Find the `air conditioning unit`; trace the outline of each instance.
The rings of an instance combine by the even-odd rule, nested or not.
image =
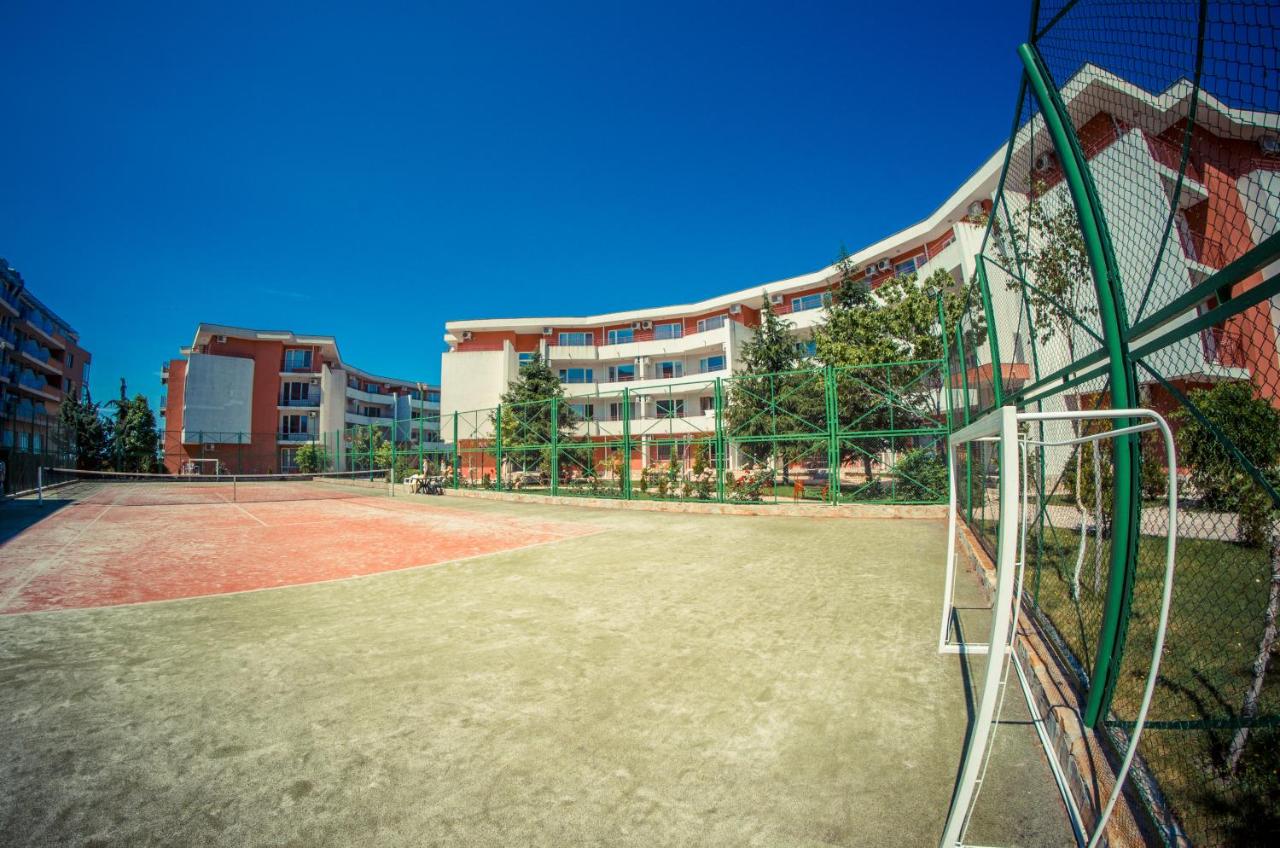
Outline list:
[[[982,203],[979,201],[973,201],[968,207],[968,214],[975,217],[984,214],[985,210]]]
[[[216,335],[216,342],[221,343],[227,343],[227,335]]]
[[[876,268],[874,263],[866,266],[865,271],[865,277],[872,277],[876,272]]]
[[[646,330],[653,330],[653,321],[641,321],[641,329]]]
[[[463,342],[472,340],[474,334],[470,331],[463,331],[462,338]]]
[[[1271,135],[1261,136],[1258,143],[1261,150],[1266,156],[1280,156],[1280,136]]]
[[[320,378],[310,378],[310,385],[316,386],[320,386]]]
[[[216,444],[212,443],[207,443],[203,445],[203,449],[206,453],[214,451],[216,448]]]
[[[543,327],[541,331],[543,336],[551,336],[553,333],[553,327]]]
[[[741,304],[732,304],[729,308],[729,314],[733,315],[737,315],[741,314],[742,308]]]
[[[769,297],[769,301],[771,305],[778,305],[782,304],[784,299],[782,294],[770,294]]]
[[[1033,170],[1036,172],[1042,172],[1050,170],[1054,167],[1054,159],[1052,154],[1048,153],[1040,153],[1035,159],[1033,163]]]
[[[631,325],[632,330],[640,330],[642,327],[642,322],[638,321],[634,321]]]
[[[877,270],[882,272],[890,270],[891,266],[891,261],[887,258],[879,260],[877,264]]]

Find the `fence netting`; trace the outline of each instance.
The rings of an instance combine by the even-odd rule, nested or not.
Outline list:
[[[1083,0],[1037,4],[1029,42],[1018,51],[1024,69],[1006,157],[962,319],[949,333],[950,387],[957,427],[1005,403],[1034,412],[1145,407],[1164,413],[1175,429],[1182,495],[1173,612],[1161,679],[1140,748],[1141,772],[1134,785],[1149,817],[1144,825],[1168,844],[1243,845],[1280,828],[1280,675],[1276,630],[1280,604],[1280,360],[1278,356],[1280,261],[1280,7],[1271,2],[1133,3]],[[1160,598],[1167,471],[1154,433],[1094,444],[1039,448],[1029,456],[1032,485],[1028,545],[1028,605],[1076,686],[1080,712],[1120,752],[1137,710]],[[960,508],[984,546],[994,547],[989,468],[979,456],[963,458]],[[1089,424],[1035,424],[1036,439],[1051,442],[1085,434]]]

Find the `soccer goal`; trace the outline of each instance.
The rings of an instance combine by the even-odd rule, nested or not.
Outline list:
[[[1132,767],[1158,675],[1172,593],[1177,521],[1177,470],[1172,436],[1168,424],[1158,413],[1147,409],[1041,412],[1023,412],[1006,405],[952,434],[948,448],[951,468],[949,491],[948,551],[938,649],[942,653],[986,656],[985,669],[975,677],[974,713],[941,843],[944,848],[967,846],[966,833],[985,777],[1013,669],[1061,794],[1078,846],[1098,846]],[[1166,553],[1161,604],[1144,691],[1125,750],[1116,767],[1114,785],[1104,805],[1087,822],[1074,799],[1052,746],[1028,679],[1016,652],[1022,609],[1028,526],[1034,522],[1034,512],[1048,506],[1031,500],[1033,466],[1044,468],[1044,456],[1147,431],[1157,431],[1162,435],[1168,471]],[[964,605],[957,602],[957,552],[961,549],[961,485],[971,514],[973,500],[981,501],[988,525],[983,531],[995,533],[994,572],[986,578],[991,601],[985,642],[968,639],[961,621]]]
[[[196,476],[217,476],[223,474],[225,470],[222,465],[221,461],[215,458],[190,458],[183,462],[181,474]]]

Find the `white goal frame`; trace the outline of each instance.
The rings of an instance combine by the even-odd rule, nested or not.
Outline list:
[[[223,464],[220,459],[212,458],[187,458],[182,465],[182,476],[222,476],[223,470]],[[203,470],[205,466],[210,463],[214,466],[211,474],[207,473]]]
[[[960,848],[986,770],[1010,667],[1014,668],[1049,763],[1063,797],[1078,846],[1097,847],[1128,776],[1153,696],[1165,638],[1172,592],[1177,533],[1177,467],[1171,430],[1163,417],[1151,409],[1133,409],[1049,412],[1020,412],[1013,406],[1001,407],[951,435],[948,442],[949,484],[948,547],[941,621],[937,646],[940,653],[987,655],[971,731],[963,751],[962,765],[940,843],[941,848]],[[1156,429],[1162,434],[1168,471],[1168,507],[1166,559],[1161,606],[1144,694],[1109,797],[1087,837],[1082,818],[1069,790],[1015,649],[1020,612],[1028,517],[1027,448],[1063,447]],[[954,609],[955,568],[959,534],[956,458],[958,448],[976,442],[998,443],[1000,477],[999,512],[991,625],[986,643],[968,643],[949,639]],[[1113,420],[1138,419],[1142,422],[1063,440],[1034,439],[1021,431],[1021,425],[1051,421]]]

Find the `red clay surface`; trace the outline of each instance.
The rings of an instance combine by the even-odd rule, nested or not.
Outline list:
[[[443,562],[586,535],[595,531],[574,525],[431,506],[422,502],[359,496],[352,499],[147,506],[80,503],[62,508],[0,546],[0,614],[92,607],[185,598],[333,580]]]

